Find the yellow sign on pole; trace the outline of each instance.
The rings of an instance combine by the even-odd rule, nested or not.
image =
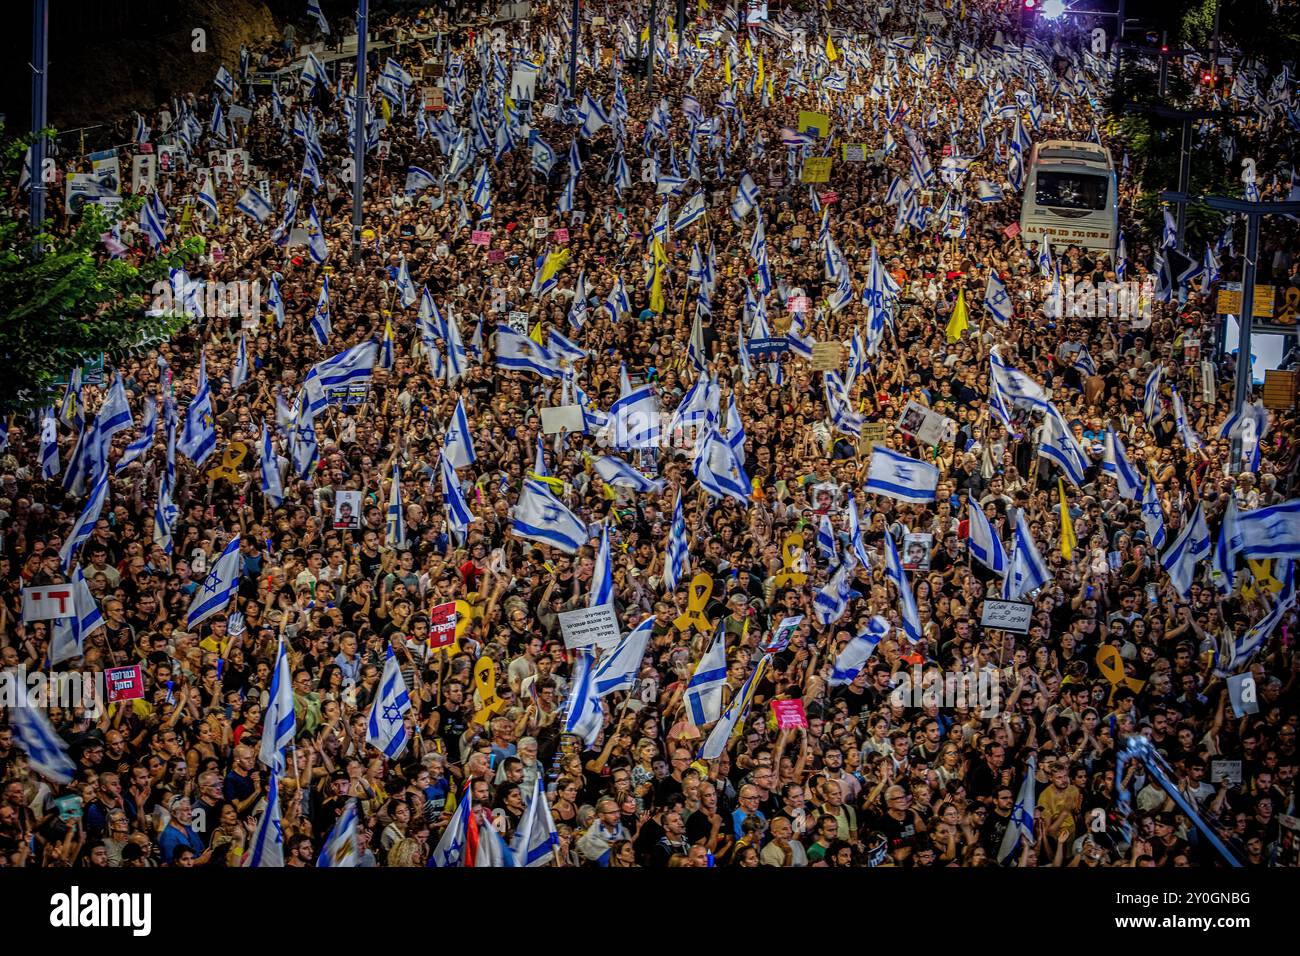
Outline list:
[[[829,181],[832,163],[832,157],[809,157],[804,160],[802,172],[801,181],[807,183],[825,183]]]

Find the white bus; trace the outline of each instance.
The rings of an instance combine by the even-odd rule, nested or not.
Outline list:
[[[1030,155],[1020,221],[1023,242],[1046,239],[1061,249],[1072,245],[1113,255],[1118,235],[1117,178],[1109,150],[1097,144],[1062,140],[1046,140],[1033,146]]]

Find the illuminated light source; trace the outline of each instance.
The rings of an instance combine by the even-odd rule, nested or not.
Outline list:
[[[1044,0],[1041,8],[1042,14],[1046,19],[1055,19],[1061,17],[1066,12],[1065,3],[1061,0]]]
[[[1037,5],[1036,0],[1024,0],[1024,8],[1030,10],[1034,9]]]

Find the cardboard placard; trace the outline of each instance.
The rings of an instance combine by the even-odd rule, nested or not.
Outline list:
[[[782,353],[789,350],[789,341],[786,337],[772,338],[751,339],[748,343],[748,350],[751,355],[769,353]]]
[[[1003,229],[1003,235],[1009,239],[1013,239],[1020,234],[1021,228],[1018,222],[1013,222]]]
[[[811,350],[811,363],[814,371],[831,371],[838,370],[841,364],[842,354],[843,349],[841,343],[835,341],[814,343]]]
[[[581,405],[573,405],[547,407],[541,408],[541,415],[542,433],[548,435],[555,434],[565,431],[572,433],[581,432],[584,426],[584,418]]]
[[[144,698],[144,689],[141,665],[137,664],[123,667],[109,668],[104,671],[105,683],[107,698],[110,703],[129,700],[140,699]]]
[[[68,583],[36,586],[26,586],[22,588],[22,623],[47,620],[55,620],[74,616],[75,610],[72,585]]]
[[[808,728],[808,722],[802,698],[795,699],[785,700],[778,699],[771,702],[778,729],[783,730],[789,728]]]
[[[787,310],[792,313],[801,314],[805,314],[811,311],[812,303],[811,298],[806,296],[791,296],[787,301]]]
[[[453,601],[434,606],[429,613],[429,621],[428,644],[431,649],[445,647],[454,643],[456,639],[457,617],[457,604]]]
[[[837,202],[838,198],[838,193],[835,191],[827,191],[819,194],[820,201],[824,204],[831,204]]]
[[[1027,635],[1029,630],[1034,608],[1033,604],[1027,603],[986,599],[983,604],[980,625]]]
[[[1217,293],[1216,302],[1216,313],[1221,314],[1230,314],[1239,317],[1241,313],[1242,297],[1240,283],[1226,283]],[[1274,314],[1274,305],[1276,297],[1276,289],[1270,285],[1256,285],[1253,295],[1255,318],[1272,318]]]
[[[953,420],[932,411],[915,401],[909,401],[902,414],[897,426],[898,430],[914,437],[924,445],[933,446],[946,441],[951,441],[957,430],[957,423]]]
[[[560,613],[558,617],[560,622],[564,646],[571,650],[595,646],[606,650],[615,646],[620,642],[619,627],[612,603],[607,603],[591,608],[582,608]]]
[[[488,263],[499,263],[504,261],[505,255],[505,250],[501,249],[488,249]]]
[[[529,330],[528,324],[529,318],[529,313],[522,311],[511,311],[508,316],[508,323],[509,327],[523,335],[529,335]]]
[[[473,230],[471,237],[471,243],[475,245],[484,246],[490,246],[492,237],[491,232],[483,230]]]
[[[567,244],[569,241],[569,230],[566,228],[559,228],[554,231],[553,236],[555,242],[563,244]]]
[[[804,160],[801,179],[805,183],[823,183],[829,181],[832,164],[832,157],[809,157]]]

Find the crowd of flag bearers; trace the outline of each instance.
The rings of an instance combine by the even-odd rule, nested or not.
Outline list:
[[[1295,420],[1255,398],[1231,412],[1232,355],[1202,368],[1179,363],[1181,341],[1209,341],[1214,286],[1237,265],[1231,227],[1197,264],[1129,217],[1133,189],[1122,180],[1124,238],[1112,254],[1015,237],[1028,148],[1044,137],[1101,141],[1111,64],[1067,24],[1052,36],[1024,35],[999,3],[895,1],[773,9],[768,20],[706,1],[648,32],[638,4],[583,3],[571,88],[569,3],[534,3],[531,19],[440,31],[432,13],[391,15],[406,44],[384,51],[359,92],[344,61],[251,50],[284,75],[271,91],[222,66],[212,88],[137,120],[135,142],[180,147],[187,160],[147,190],[136,221],[114,223],[103,254],[139,258],[201,230],[210,252],[171,279],[191,326],[169,345],[113,363],[97,385],[76,370],[43,412],[11,422],[0,470],[4,535],[0,665],[49,672],[139,667],[142,696],[104,707],[8,708],[0,741],[0,854],[7,865],[239,867],[1258,866],[1299,863],[1295,785],[1300,660],[1292,646],[1300,499],[1290,498]],[[1061,308],[1061,277],[1151,279],[1140,316],[1076,317]],[[1247,149],[1271,151],[1293,114],[1287,78],[1264,100],[1255,81],[1231,94],[1262,112]],[[268,293],[257,315],[205,317],[197,282],[259,281]],[[361,263],[351,262],[350,191],[339,175],[361,122],[366,155]],[[22,588],[70,582],[76,612],[55,621],[24,620]],[[251,146],[256,179],[217,175],[210,156]],[[325,35],[341,29],[313,1],[304,15]],[[349,492],[361,496],[357,526],[335,510]],[[443,95],[427,110],[419,85],[436,83]]]

